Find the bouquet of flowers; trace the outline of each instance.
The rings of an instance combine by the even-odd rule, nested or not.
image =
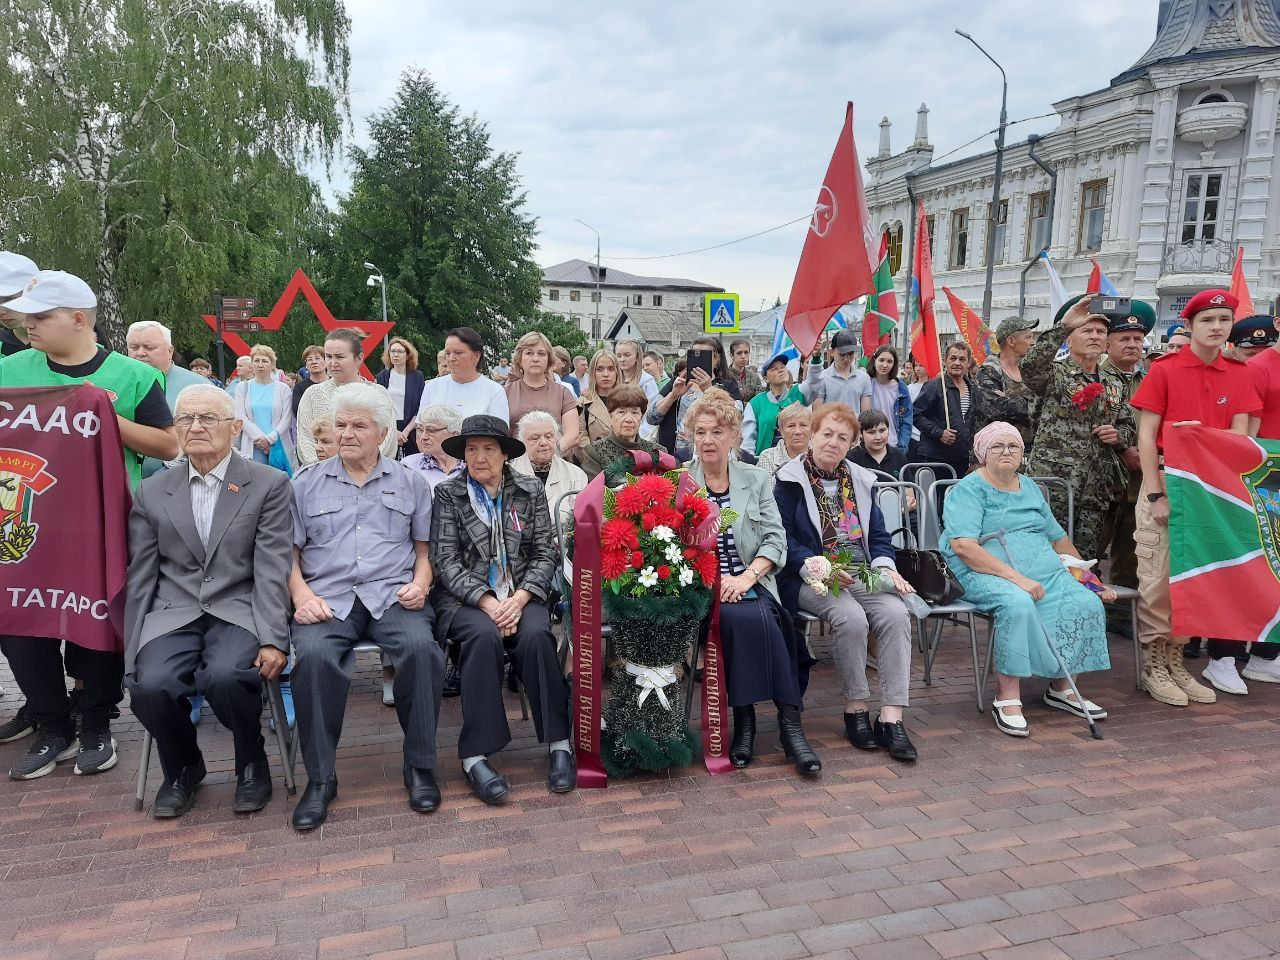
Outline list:
[[[1081,412],[1087,411],[1105,392],[1105,386],[1097,381],[1083,385],[1071,395],[1071,402]]]
[[[838,597],[841,587],[840,578],[843,573],[856,577],[869,593],[882,589],[881,573],[865,562],[855,562],[851,554],[846,551],[842,551],[830,557],[819,555],[812,556],[805,561],[802,579],[818,596],[825,596],[828,592]]]

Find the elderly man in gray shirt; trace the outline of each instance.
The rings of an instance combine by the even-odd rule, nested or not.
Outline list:
[[[857,336],[850,330],[841,330],[834,335],[831,345],[836,355],[833,364],[824,370],[815,364],[813,371],[805,371],[810,364],[801,363],[801,390],[808,405],[837,402],[847,404],[856,414],[871,409],[872,385],[869,375],[857,366],[856,361],[860,346]]]
[[[440,792],[433,773],[436,760],[435,738],[445,667],[444,652],[433,636],[433,611],[426,601],[434,579],[428,552],[432,496],[424,478],[381,454],[379,447],[396,422],[379,386],[356,382],[339,387],[333,394],[338,455],[300,471],[294,480],[294,563],[289,586],[295,613],[291,634],[297,658],[292,677],[299,732],[309,782],[292,816],[295,830],[311,830],[324,822],[337,787],[336,754],[350,682],[352,653],[356,643],[375,642],[395,669],[393,686],[395,706],[404,735],[404,778],[411,810],[430,813],[440,805]]]

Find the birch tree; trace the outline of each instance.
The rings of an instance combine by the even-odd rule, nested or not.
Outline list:
[[[0,247],[25,251],[43,267],[66,269],[85,277],[99,294],[99,326],[105,341],[121,347],[123,326],[135,319],[157,319],[196,339],[212,288],[268,296],[308,250],[311,225],[324,216],[315,185],[300,169],[307,164],[326,166],[341,140],[348,111],[348,20],[342,0],[0,0]]]

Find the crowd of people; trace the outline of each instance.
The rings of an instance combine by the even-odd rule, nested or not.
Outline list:
[[[43,777],[68,760],[80,775],[110,770],[119,760],[109,725],[127,688],[133,711],[154,737],[164,775],[152,813],[173,818],[190,810],[206,771],[195,731],[203,701],[235,737],[236,812],[260,810],[272,796],[260,719],[262,682],[285,679],[309,781],[292,815],[298,831],[320,826],[337,792],[337,757],[355,647],[371,642],[383,652],[384,695],[404,730],[404,782],[413,811],[438,808],[436,725],[446,691],[462,696],[458,761],[469,786],[484,803],[502,803],[512,791],[497,758],[511,738],[502,697],[507,672],[527,695],[537,736],[547,746],[547,789],[558,794],[576,786],[567,674],[551,623],[565,581],[557,544],[573,517],[563,498],[633,452],[673,454],[732,520],[718,535],[720,617],[733,729],[728,757],[738,768],[753,763],[757,703],[773,702],[784,750],[802,776],[822,770],[802,721],[811,657],[796,622],[801,611],[828,623],[850,745],[910,763],[919,757],[908,731],[913,585],[897,570],[893,536],[876,501],[875,484],[909,478],[912,464],[927,463],[959,480],[945,500],[941,553],[973,604],[994,615],[997,730],[1026,737],[1022,681],[1045,678],[1044,704],[1083,717],[1106,718],[1106,709],[1077,695],[1068,675],[1108,669],[1107,630],[1137,632],[1143,650],[1141,684],[1158,701],[1181,706],[1247,690],[1234,662],[1243,645],[1211,640],[1204,685],[1191,675],[1170,624],[1168,506],[1160,458],[1166,432],[1185,422],[1280,439],[1280,321],[1262,315],[1235,323],[1233,296],[1213,289],[1192,297],[1160,356],[1143,352],[1156,314],[1137,300],[1125,317],[1095,313],[1087,296],[1067,302],[1044,331],[1025,318],[1004,319],[995,333],[1000,350],[976,371],[965,343],[950,343],[938,377],[887,345],[865,354],[854,332],[840,330],[809,357],[772,356],[753,367],[750,342],[697,338],[670,371],[663,355],[631,339],[575,357],[534,330],[488,370],[492,349],[468,326],[448,331],[429,379],[417,346],[402,336],[387,341],[375,383],[362,378],[364,335],[340,328],[303,352],[298,373],[281,372],[271,347],[254,346],[224,387],[203,357],[179,367],[168,328],[151,320],[128,327],[126,356],[98,345],[95,296],[86,282],[7,251],[0,258],[0,388],[89,382],[111,392],[134,493],[122,656],[37,637],[0,636],[0,645],[27,702],[0,727],[0,743],[34,738],[9,769],[14,779]],[[1113,590],[1090,591],[1067,567],[1106,559],[1111,582],[1139,590],[1138,624],[1105,612]],[[1242,678],[1280,683],[1275,655],[1253,650]],[[874,634],[879,708],[873,713],[867,663]],[[1074,510],[1060,484],[1045,499],[1033,476],[1070,481]],[[839,559],[831,582],[819,571]]]

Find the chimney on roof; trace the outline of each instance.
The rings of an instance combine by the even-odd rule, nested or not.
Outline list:
[[[608,267],[600,266],[598,269],[598,276],[597,273],[597,268],[595,264],[588,264],[589,270],[593,278],[601,282],[605,281],[607,274]]]
[[[922,103],[917,113],[917,117],[915,134],[914,147],[929,147],[927,127],[929,109],[926,104]]]
[[[879,123],[880,131],[878,158],[888,158],[891,156],[890,135],[891,122],[886,115]]]

